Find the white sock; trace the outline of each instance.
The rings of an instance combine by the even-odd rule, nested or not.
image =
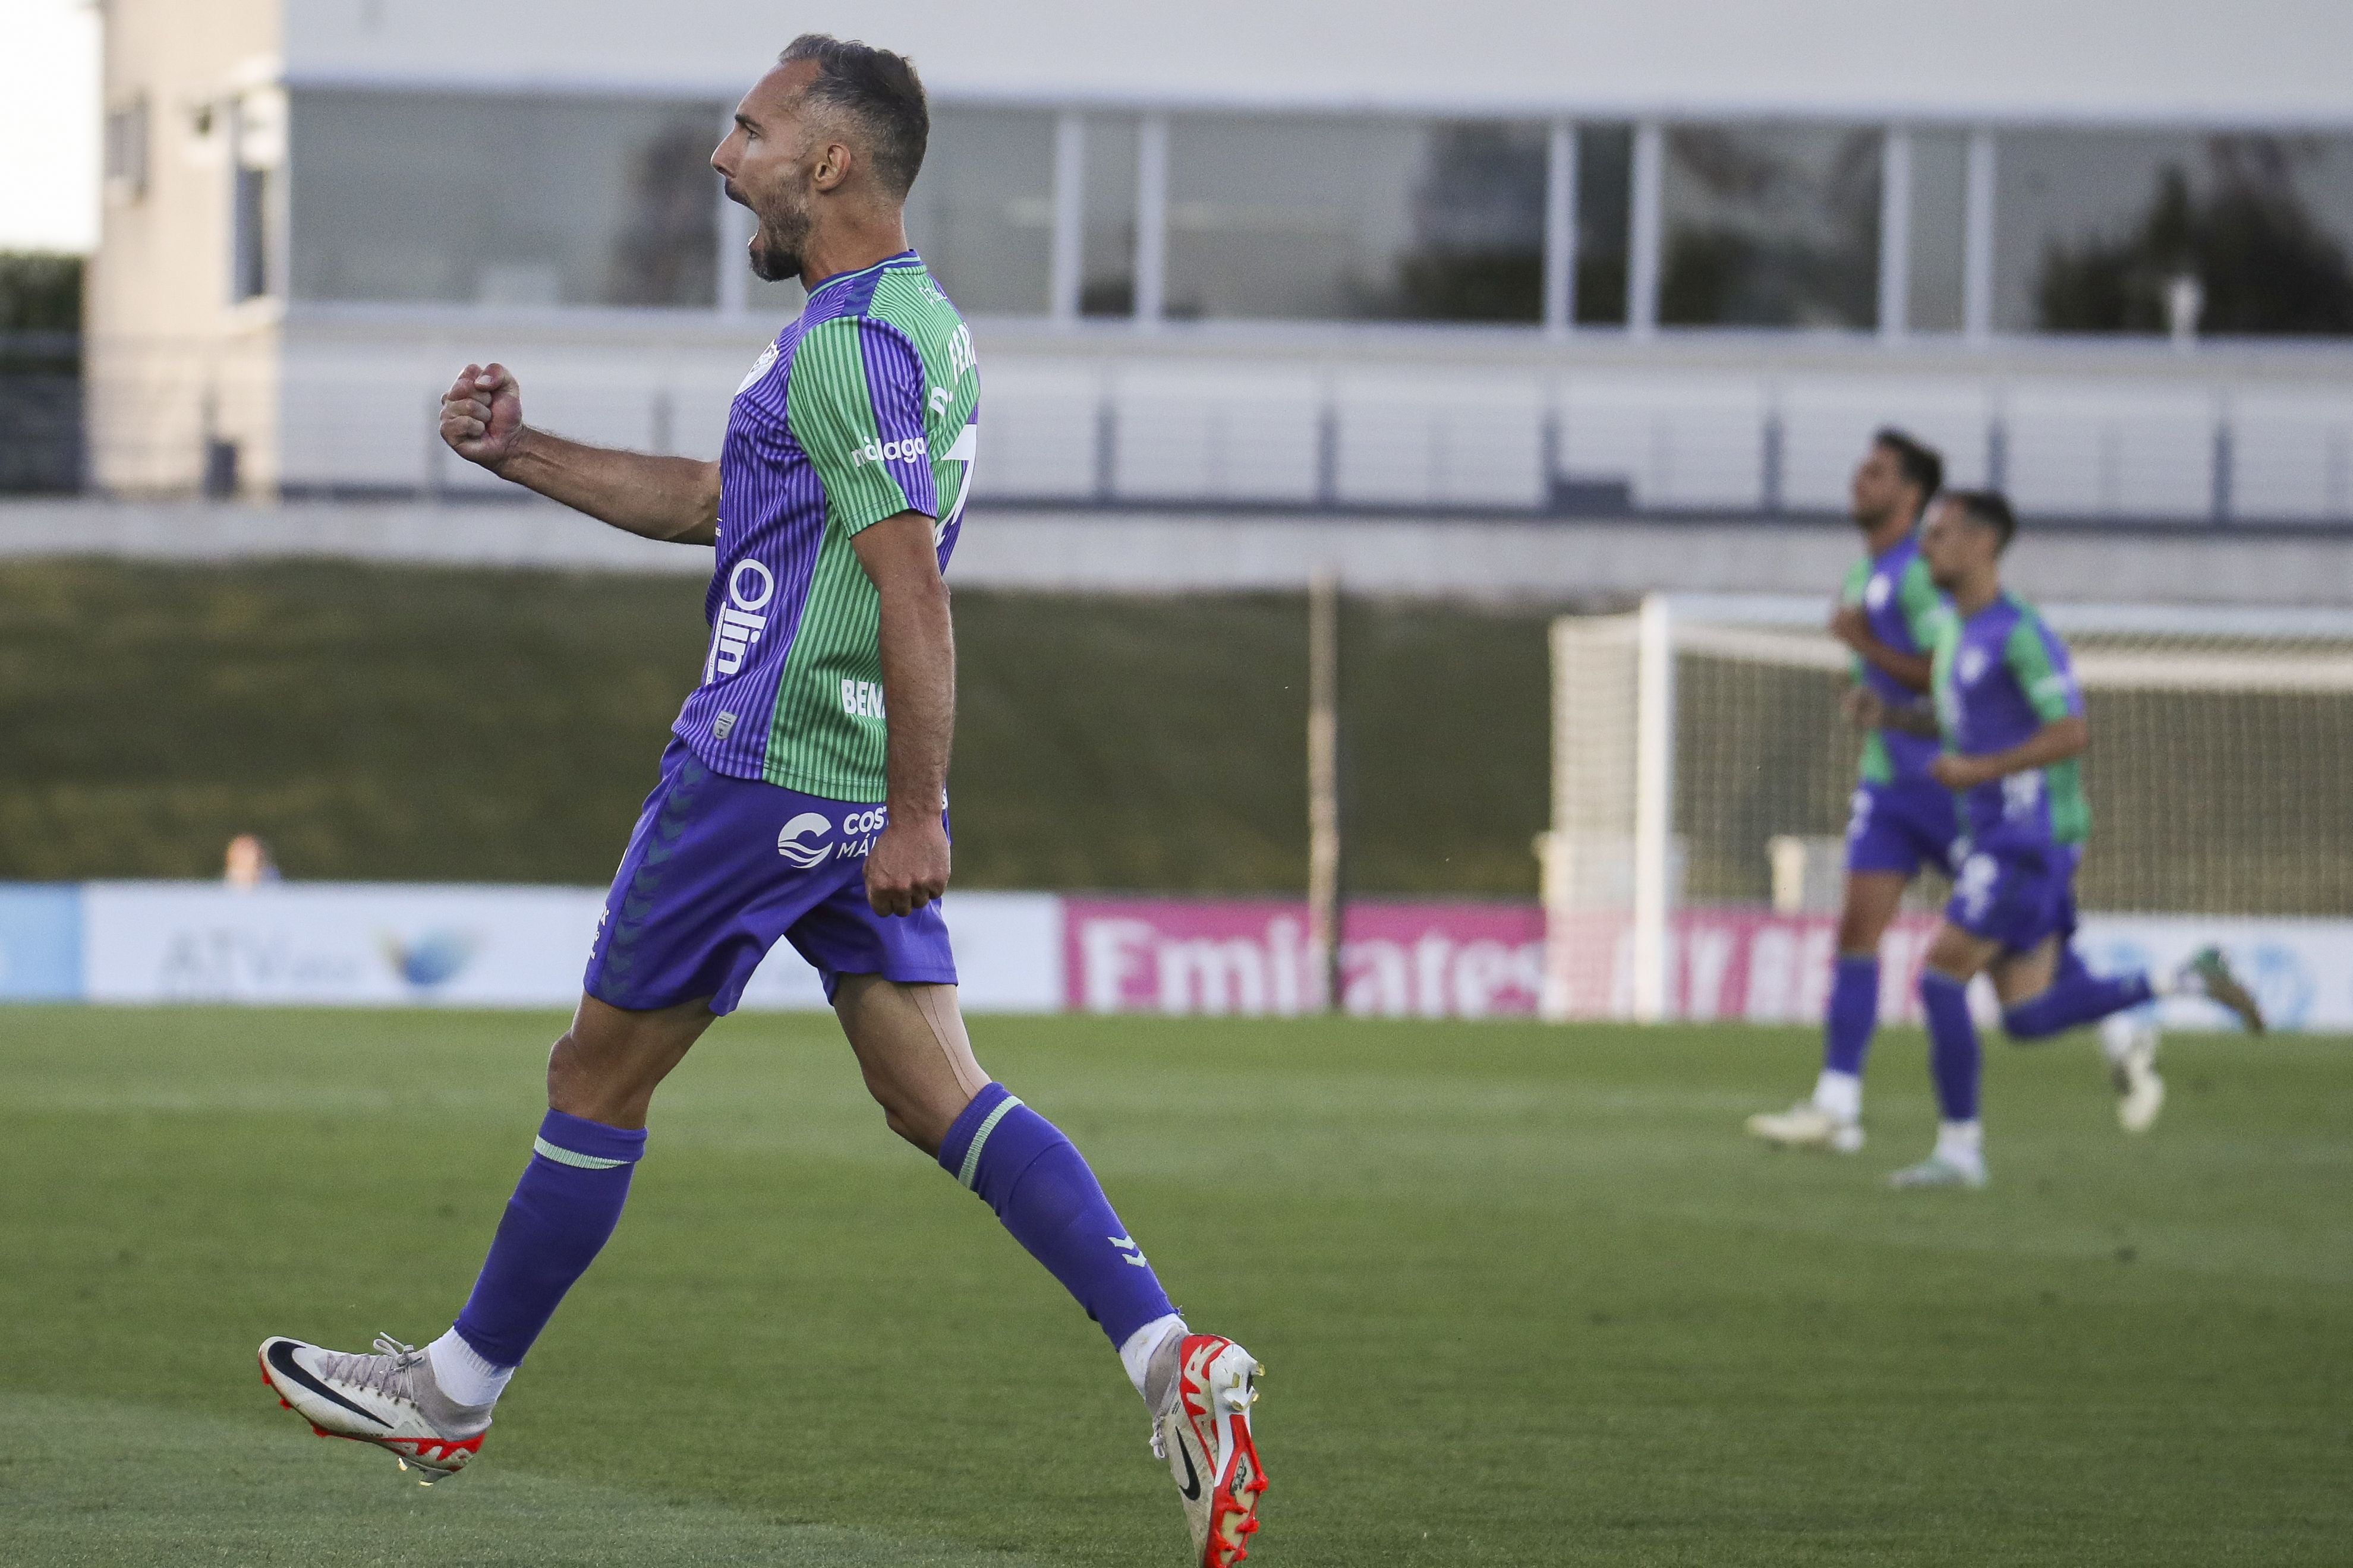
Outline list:
[[[454,1327],[427,1347],[436,1381],[444,1394],[459,1405],[475,1406],[494,1404],[517,1368],[497,1366],[486,1360],[456,1332]]]
[[[1147,1372],[1154,1353],[1170,1334],[1182,1335],[1188,1331],[1182,1317],[1171,1312],[1151,1321],[1134,1331],[1119,1348],[1118,1354],[1124,1369],[1140,1397],[1145,1395]]]
[[[2111,1015],[2101,1020],[2099,1026],[2100,1046],[2104,1058],[2112,1067],[2121,1063],[2147,1040],[2154,1037],[2155,1029],[2136,1010]]]
[[[1811,1097],[1814,1107],[1839,1122],[1853,1122],[1859,1120],[1862,1093],[1862,1080],[1855,1075],[1825,1068],[1820,1073]]]
[[[1950,1163],[1970,1169],[1982,1163],[1982,1139],[1981,1125],[1977,1120],[1963,1122],[1944,1122],[1940,1124],[1935,1149],[1936,1155]]]

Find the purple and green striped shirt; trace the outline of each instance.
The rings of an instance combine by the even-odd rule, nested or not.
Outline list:
[[[713,771],[843,802],[871,803],[885,799],[885,730],[879,639],[879,599],[849,542],[862,529],[907,510],[929,515],[943,572],[957,540],[976,448],[978,384],[971,331],[912,249],[860,271],[829,278],[813,289],[803,311],[760,356],[733,398],[721,458],[722,486],[714,570],[705,605],[712,634],[701,686],[688,698],[673,731]]]

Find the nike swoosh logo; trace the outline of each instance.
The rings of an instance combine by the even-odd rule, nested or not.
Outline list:
[[[293,1358],[294,1345],[288,1342],[280,1342],[271,1347],[268,1358],[272,1367],[283,1375],[305,1389],[379,1426],[389,1428],[390,1424],[368,1410],[336,1393],[301,1367]]]
[[[1201,1485],[1187,1447],[1180,1436],[1177,1447],[1185,1466],[1186,1480],[1180,1488],[1181,1494],[1188,1502],[1199,1500],[1201,1494]]]

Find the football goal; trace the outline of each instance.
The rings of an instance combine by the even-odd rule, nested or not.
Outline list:
[[[1552,1017],[1716,1016],[1727,962],[1749,988],[1777,984],[1746,956],[1691,940],[1695,923],[1834,914],[1861,736],[1839,712],[1849,658],[1824,629],[1829,601],[1776,596],[1651,596],[1629,612],[1560,616],[1552,626],[1552,827],[1538,842],[1548,928],[1544,1012]],[[2073,649],[2094,737],[2083,768],[2094,826],[2077,888],[2086,911],[2159,915],[2315,917],[2353,915],[2353,612],[2055,604],[2042,610]],[[1820,946],[1787,961],[1794,973],[1828,963],[1828,921],[1783,920],[1775,941]],[[1914,893],[1924,911],[1942,894],[1932,878]]]

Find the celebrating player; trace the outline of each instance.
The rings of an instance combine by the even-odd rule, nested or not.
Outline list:
[[[1947,869],[1958,826],[1952,796],[1927,775],[1937,748],[1934,739],[1885,729],[1870,717],[1851,808],[1837,960],[1826,1013],[1822,1067],[1811,1096],[1786,1111],[1759,1113],[1747,1121],[1748,1131],[1773,1143],[1853,1152],[1862,1149],[1862,1073],[1880,1008],[1880,945],[1908,884],[1926,863]],[[1850,571],[1830,629],[1851,648],[1853,677],[1846,710],[1860,722],[1886,706],[1907,707],[1928,689],[1936,623],[1947,612],[1918,551],[1917,530],[1921,515],[1942,484],[1943,465],[1938,453],[1893,428],[1881,430],[1852,479],[1852,512],[1868,552]]]
[[[712,161],[729,195],[758,216],[748,261],[765,279],[803,279],[807,306],[760,356],[736,393],[717,464],[584,447],[524,425],[517,380],[501,365],[469,366],[442,401],[442,437],[463,458],[627,531],[717,549],[705,611],[712,630],[701,683],[687,700],[608,896],[574,1020],[550,1056],[547,1112],[471,1294],[451,1329],[421,1351],[379,1337],[376,1353],[343,1353],[276,1336],[259,1349],[264,1378],[319,1431],[386,1447],[431,1482],[470,1461],[510,1377],[620,1218],[656,1088],[715,1018],[733,1010],[755,966],[781,936],[815,966],[888,1125],[976,1194],[1104,1330],[1153,1417],[1153,1440],[1182,1493],[1198,1562],[1214,1568],[1241,1561],[1265,1484],[1250,1430],[1257,1363],[1230,1340],[1189,1331],[1070,1140],[978,1068],[958,1012],[955,968],[940,904],[951,870],[944,807],[955,674],[944,570],[969,491],[979,394],[972,334],[905,239],[901,210],[926,149],[928,105],[912,65],[893,53],[808,34],[750,89]]]
[[[2010,1036],[2031,1042],[2134,1008],[2162,994],[2203,994],[2236,1014],[2251,1031],[2264,1026],[2255,1000],[2211,946],[2173,973],[2097,977],[2084,965],[2071,944],[2076,921],[2072,882],[2090,826],[2077,761],[2090,740],[2084,706],[2066,648],[2032,608],[2000,586],[1999,560],[2016,531],[2011,508],[1994,491],[1956,492],[1936,508],[1920,546],[1936,586],[1950,596],[1954,612],[1939,627],[1933,660],[1934,710],[1890,709],[1875,717],[1919,734],[1942,733],[1943,749],[1930,764],[1931,776],[1960,795],[1965,837],[1951,900],[1929,949],[1919,987],[1930,1040],[1930,1066],[1942,1121],[1931,1156],[1890,1178],[1896,1186],[1983,1186],[1987,1178],[1978,1114],[1979,1047],[1965,992],[1975,974],[1989,971]]]

